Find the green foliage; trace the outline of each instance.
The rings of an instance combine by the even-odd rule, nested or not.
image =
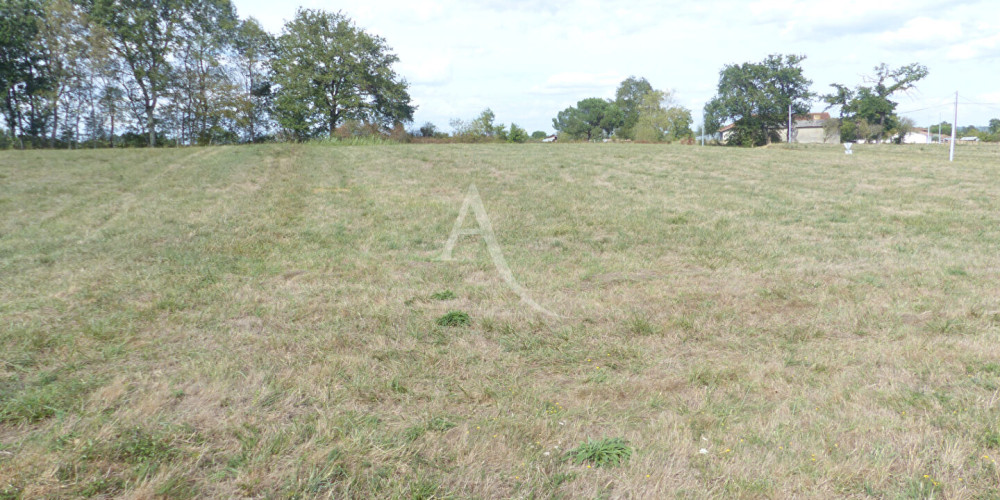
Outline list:
[[[503,124],[495,124],[495,114],[491,109],[487,108],[481,112],[478,117],[470,121],[466,122],[460,119],[454,119],[449,122],[454,130],[454,136],[465,141],[473,142],[490,141],[499,139],[506,140],[506,131]]]
[[[1000,134],[1000,119],[994,118],[989,121],[988,129],[991,134]]]
[[[881,137],[883,131],[883,127],[875,122],[875,124],[871,123],[866,119],[863,118],[853,122],[854,126],[854,130],[855,140],[864,142],[877,141],[879,137]]]
[[[578,465],[589,462],[597,467],[622,465],[628,461],[633,453],[632,449],[624,439],[620,438],[606,438],[601,440],[590,440],[567,453],[567,459]]]
[[[437,325],[452,327],[469,325],[471,322],[470,316],[466,313],[461,311],[449,311],[448,313],[438,318],[436,321]]]
[[[129,78],[127,95],[135,107],[143,111],[149,146],[156,146],[156,130],[155,113],[161,97],[166,94],[171,81],[171,70],[170,57],[178,48],[178,43],[185,31],[183,25],[188,19],[185,15],[186,9],[199,10],[184,0],[156,0],[152,2],[141,0],[94,0],[90,16],[106,31],[112,50],[124,61],[125,75]]]
[[[899,119],[895,114],[897,103],[889,98],[894,94],[915,88],[916,83],[928,75],[926,66],[914,63],[894,69],[883,63],[874,68],[874,74],[866,78],[872,85],[860,85],[853,90],[839,83],[830,84],[836,91],[820,97],[827,105],[826,109],[839,106],[841,126],[846,122],[853,122],[856,126],[856,130],[848,130],[849,134],[842,133],[842,141],[860,140],[865,141],[872,140],[881,141],[886,132],[896,131],[899,126]]]
[[[640,109],[643,104],[643,100],[647,94],[654,91],[652,86],[647,79],[630,76],[621,82],[616,92],[615,104],[622,112],[622,123],[615,132],[615,135],[623,139],[638,139],[634,134],[634,129],[640,118]]]
[[[45,17],[42,2],[35,0],[10,0],[0,2],[0,89],[5,97],[0,102],[0,108],[3,112],[7,128],[13,137],[24,134],[35,136],[43,135],[45,130],[40,128],[44,123],[42,116],[36,116],[35,108],[40,99],[51,90],[54,82],[37,68],[44,63],[42,48],[35,41],[39,35],[39,19]],[[28,103],[30,115],[26,121],[22,119],[22,108],[18,105],[23,101]]]
[[[576,107],[570,107],[558,113],[557,117],[553,119],[553,128],[559,132],[575,139],[584,139],[588,141],[610,136],[615,129],[623,124],[623,113],[613,102],[598,98],[587,98],[578,102]]]
[[[896,123],[893,131],[894,141],[895,143],[899,144],[903,143],[905,136],[909,134],[914,130],[915,126],[914,120],[908,117],[900,117]]]
[[[543,139],[549,135],[546,132],[542,131],[535,131],[531,133],[531,139],[535,140],[539,140]]]
[[[676,104],[671,93],[667,91],[653,90],[643,96],[638,109],[638,118],[633,129],[633,138],[640,141],[649,142],[657,142],[674,140],[691,135],[690,127],[692,120],[690,111]]]
[[[526,142],[529,138],[526,130],[512,123],[509,131],[507,134],[507,142],[514,143],[522,143]]]
[[[294,19],[286,25],[279,39],[277,56],[273,62],[274,80],[279,88],[275,100],[275,112],[278,121],[297,141],[323,134],[333,135],[341,121],[352,119],[388,128],[396,122],[410,121],[414,110],[407,89],[407,82],[397,76],[391,66],[399,60],[381,37],[371,35],[359,28],[344,14],[299,8]]]
[[[710,124],[709,133],[716,132],[724,119],[733,121],[734,127],[728,138],[728,144],[747,146],[762,145],[779,139],[778,130],[782,130],[787,120],[788,109],[791,105],[793,113],[802,114],[809,111],[809,100],[812,96],[808,88],[812,82],[804,77],[801,65],[806,56],[792,55],[771,55],[759,63],[746,63],[739,65],[728,65],[721,71],[717,95],[706,105],[705,112]]]
[[[950,136],[952,128],[952,124],[944,121],[940,123],[932,126],[931,125],[930,130],[932,134]]]
[[[438,134],[437,127],[433,123],[429,122],[425,122],[419,129],[420,136],[427,138],[434,137]]]
[[[33,423],[69,411],[93,388],[93,384],[75,377],[57,372],[45,372],[24,386],[14,383],[0,381],[0,423]]]
[[[430,297],[431,299],[438,300],[448,300],[453,299],[457,296],[450,290],[445,290],[443,291],[434,293]]]
[[[266,120],[272,97],[270,74],[270,62],[274,55],[277,42],[272,35],[263,28],[255,18],[248,18],[240,23],[235,33],[234,42],[235,53],[237,60],[236,66],[244,82],[243,88],[234,102],[239,114],[235,125],[244,128],[248,142],[256,142],[262,133],[266,133],[268,129]]]

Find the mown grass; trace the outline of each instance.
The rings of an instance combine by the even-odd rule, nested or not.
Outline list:
[[[207,497],[797,497],[988,498],[1000,496],[1000,367],[1000,151],[989,146],[960,147],[954,164],[938,146],[859,146],[851,157],[836,147],[775,147],[750,150],[644,145],[409,145],[341,147],[316,144],[156,150],[2,152],[0,163],[0,498],[111,496],[188,498]],[[470,183],[478,188],[507,263],[533,300],[560,316],[552,319],[523,304],[499,276],[481,237],[461,236],[452,262],[439,259]],[[628,445],[629,459],[617,467],[591,467],[566,459],[568,452],[598,436],[614,436]],[[436,323],[453,310],[468,315],[459,329]]]

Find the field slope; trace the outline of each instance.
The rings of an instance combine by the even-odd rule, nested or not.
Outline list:
[[[403,497],[408,498],[757,497],[998,498],[1000,492],[1000,150],[963,146],[952,165],[942,147],[859,146],[851,157],[835,147],[737,149],[639,145],[535,144],[347,147],[284,145],[157,150],[0,152],[0,497]],[[440,259],[470,184],[476,185],[506,263],[529,297],[558,318],[531,309],[502,279],[481,236],[460,236],[450,262]],[[619,466],[572,460],[566,453],[590,440],[622,438],[632,454]],[[464,228],[477,228],[472,212]]]

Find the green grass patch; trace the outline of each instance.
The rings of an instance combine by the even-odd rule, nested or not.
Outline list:
[[[436,300],[442,301],[449,300],[453,299],[457,297],[453,291],[449,290],[445,290],[443,291],[437,292],[431,295],[431,299]]]
[[[567,459],[578,465],[588,463],[598,467],[610,467],[619,466],[627,462],[633,454],[633,450],[623,438],[606,438],[599,440],[590,440],[567,452]]]
[[[997,388],[1000,384],[1000,304],[995,293],[1000,274],[1000,147],[957,147],[956,162],[947,162],[947,148],[859,144],[851,157],[839,145],[751,148],[573,143],[512,145],[429,144],[358,147],[276,144],[233,147],[0,152],[0,492],[33,497],[408,498],[457,496],[474,498],[765,497],[791,492],[808,498],[996,496]],[[504,257],[520,288],[512,291],[480,236],[462,236],[448,262],[439,259],[471,183],[475,184]],[[519,294],[560,315],[543,315]],[[471,213],[462,229],[478,226]]]
[[[436,323],[441,326],[451,327],[466,326],[471,324],[471,319],[469,315],[462,311],[450,311],[437,319]]]
[[[93,379],[82,379],[77,375],[65,371],[42,372],[26,384],[11,380],[0,382],[0,423],[34,423],[58,415],[73,411],[79,403],[97,384]]]

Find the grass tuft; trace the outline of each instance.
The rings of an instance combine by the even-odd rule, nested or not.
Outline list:
[[[471,322],[470,316],[466,313],[461,311],[451,311],[436,320],[436,323],[441,326],[455,327],[460,326],[468,326]]]
[[[612,466],[618,466],[627,462],[634,451],[623,438],[606,438],[601,440],[589,440],[567,453],[567,458],[577,465],[588,462],[597,467]]]
[[[443,432],[455,427],[457,424],[443,417],[436,417],[431,419],[427,426],[430,430],[439,432]]]
[[[432,299],[441,301],[454,299],[456,297],[455,293],[450,290],[445,290],[443,291],[434,293],[429,297]]]

